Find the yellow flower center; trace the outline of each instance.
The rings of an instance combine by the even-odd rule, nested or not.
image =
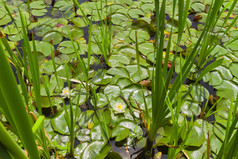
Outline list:
[[[118,109],[122,109],[122,105],[120,104],[118,104],[117,107]]]
[[[69,92],[69,90],[64,90],[63,92],[64,94],[68,94]]]

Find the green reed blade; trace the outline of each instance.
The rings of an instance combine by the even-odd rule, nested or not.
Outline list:
[[[6,56],[2,47],[2,43],[0,41],[0,75],[1,73],[0,80],[0,86],[3,96],[5,99],[7,104],[7,108],[9,111],[14,123],[15,123],[16,129],[24,146],[28,152],[31,159],[37,159],[39,158],[39,154],[36,145],[32,131],[30,122],[27,114],[26,111],[24,101],[23,103],[22,98],[18,89],[16,81],[10,66],[7,60]],[[12,100],[12,97],[14,97],[14,100]]]

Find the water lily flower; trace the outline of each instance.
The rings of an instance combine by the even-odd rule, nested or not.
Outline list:
[[[74,95],[74,94],[71,89],[70,91],[68,87],[64,87],[66,88],[63,88],[61,95],[63,98],[68,98],[73,95]]]
[[[126,104],[124,103],[115,102],[117,103],[113,104],[113,108],[115,112],[115,114],[124,113],[126,108]]]

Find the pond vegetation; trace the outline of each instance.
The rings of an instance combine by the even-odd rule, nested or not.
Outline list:
[[[115,159],[126,158],[153,159],[168,158],[194,159],[211,158],[238,158],[238,133],[237,129],[238,119],[237,109],[238,105],[237,93],[238,89],[238,32],[237,28],[238,0],[160,0],[96,0],[88,1],[66,0],[1,0],[0,5],[0,143],[0,158],[8,159],[13,158],[27,159],[50,158]]]

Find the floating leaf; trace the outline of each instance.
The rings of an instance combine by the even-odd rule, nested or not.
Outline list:
[[[125,68],[117,67],[113,67],[115,68],[110,68],[107,72],[108,74],[120,77],[124,77],[129,78],[129,73],[128,72]]]
[[[143,30],[139,30],[138,32],[137,30],[137,37],[138,43],[140,43],[150,39],[150,35],[148,34],[149,33]],[[135,35],[136,30],[135,32],[135,30],[131,30],[129,36],[134,42],[136,40]]]
[[[117,14],[113,14],[111,17],[111,22],[116,25],[120,25],[122,22],[127,21],[128,21],[128,17],[127,16],[122,14],[116,13]]]
[[[132,18],[137,19],[142,16],[144,16],[144,12],[142,10],[138,9],[130,9],[128,12],[129,16]]]
[[[46,33],[45,33],[43,37],[43,41],[51,42],[51,40],[53,45],[58,44],[62,41],[63,37],[60,32],[54,31],[50,31]]]
[[[105,142],[101,141],[94,141],[88,145],[83,152],[82,157],[84,159],[97,159],[97,157],[100,151],[103,147],[105,144]]]
[[[200,109],[199,104],[191,101],[185,101],[182,106],[181,109],[182,112],[188,116],[194,116],[192,115],[198,116],[201,112],[201,107]]]
[[[233,83],[235,82],[224,80],[222,84],[218,86],[214,87],[217,89],[217,92],[216,92],[218,96],[226,98],[232,100],[236,100],[236,97],[238,92],[238,88],[237,84]]]
[[[33,10],[32,11],[32,15],[37,16],[43,16],[47,13],[47,9],[42,9],[38,10],[37,8],[37,10],[35,9]]]
[[[123,64],[129,65],[128,64],[130,63],[130,59],[126,56],[122,54],[118,54],[114,55],[111,55],[109,58],[109,66],[114,67],[120,67],[121,65],[121,67],[125,66]]]
[[[146,56],[150,53],[154,53],[154,47],[153,43],[151,43],[148,42],[146,43],[139,44],[138,48],[139,46],[139,51],[145,56]]]
[[[112,99],[114,99],[120,96],[121,91],[119,87],[120,86],[108,85],[104,90],[104,94],[108,97],[109,101]]]
[[[74,49],[78,50],[78,44],[76,42],[72,42],[74,43],[73,45],[71,41],[64,41],[60,43],[58,47],[58,49],[61,53],[66,54],[70,54],[76,52],[74,51],[76,50]],[[75,47],[75,49],[73,48]]]
[[[184,137],[186,138],[185,145],[190,146],[195,146],[200,147],[205,141],[205,135],[204,131],[200,128],[196,126],[193,126],[191,132],[188,134],[189,135]]]
[[[86,129],[81,129],[77,132],[76,137],[78,140],[82,142],[89,141],[91,140],[90,135],[90,130],[85,128]]]
[[[33,9],[44,9],[46,6],[44,2],[42,1],[34,1],[30,3],[30,7]]]
[[[69,130],[66,119],[65,111],[64,110],[59,113],[53,118],[51,120],[52,125],[54,130],[62,134],[69,134]],[[81,111],[79,107],[77,112],[75,112],[76,110],[76,106],[74,106],[73,109],[74,109],[74,113],[77,114],[78,117],[80,113],[81,115]],[[66,109],[69,114],[69,105],[67,109]],[[77,126],[75,126],[75,130],[77,130]],[[77,119],[76,120],[77,122]]]

